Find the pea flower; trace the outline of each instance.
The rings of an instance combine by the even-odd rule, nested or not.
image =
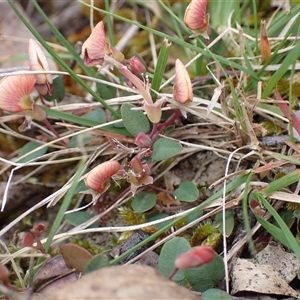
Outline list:
[[[182,269],[198,267],[202,266],[210,262],[214,259],[215,253],[214,249],[208,246],[201,246],[191,249],[191,250],[181,254],[175,261],[175,267],[174,269],[169,276],[170,279],[176,274],[178,270]]]
[[[142,186],[152,184],[153,182],[153,177],[150,176],[151,169],[149,165],[147,164],[142,164],[142,163],[138,156],[135,156],[130,162],[130,168],[131,168],[125,175],[127,182],[131,183],[131,190],[133,195],[135,195],[137,189]]]
[[[139,92],[143,98],[143,107],[142,109],[146,112],[149,119],[152,123],[157,123],[160,121],[162,113],[161,109],[161,105],[163,100],[158,100],[154,103],[151,97],[149,89],[149,86],[143,82],[135,75],[129,70],[127,66],[122,66],[118,68],[119,72],[129,80],[135,87]]]
[[[34,119],[40,121],[45,120],[46,116],[45,112],[38,106],[36,105],[35,101],[31,99],[30,95],[36,83],[36,79],[35,75],[30,74],[26,75],[16,73],[16,75],[8,76],[4,78],[0,81],[0,108],[4,110],[12,113],[16,113],[25,116],[25,121],[19,128],[20,131],[24,131],[31,127],[31,120]]]
[[[98,199],[100,195],[107,191],[110,186],[109,180],[113,175],[117,174],[120,168],[120,163],[117,161],[112,161],[107,161],[100,164],[91,170],[87,175],[85,179],[85,185],[91,189],[83,193],[90,194],[91,194],[93,198],[92,203],[95,203]]]
[[[114,60],[121,63],[124,59],[124,55],[118,50],[109,44],[106,40],[106,35],[103,22],[101,20],[94,28],[91,33],[87,40],[83,43],[81,56],[82,56],[85,65],[90,67],[98,65],[114,64]]]
[[[193,93],[191,81],[188,73],[183,63],[178,59],[177,59],[175,63],[175,82],[173,94],[174,100],[179,102],[183,104],[189,102],[193,101]]]
[[[28,51],[29,57],[29,64],[30,70],[35,71],[48,71],[50,70],[49,66],[48,61],[42,49],[36,41],[30,38],[29,43],[29,47]],[[35,87],[39,94],[42,95],[51,95],[52,91],[52,78],[51,74],[35,74],[36,80],[36,82]]]
[[[190,37],[195,37],[198,35],[202,35],[204,38],[209,39],[208,33],[207,32],[209,24],[209,15],[206,11],[208,3],[208,0],[192,0],[186,9],[184,17],[184,22],[187,27],[194,31],[194,34]]]

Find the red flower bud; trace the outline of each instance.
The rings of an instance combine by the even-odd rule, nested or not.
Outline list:
[[[206,246],[201,246],[194,248],[191,250],[180,255],[175,261],[175,267],[178,269],[183,269],[197,267],[201,266],[210,262],[214,259],[215,252],[212,247]]]
[[[119,171],[120,167],[120,163],[116,161],[106,161],[93,169],[89,172],[85,180],[85,182],[88,187],[96,192],[101,193],[105,191],[107,186],[107,182],[106,181]]]

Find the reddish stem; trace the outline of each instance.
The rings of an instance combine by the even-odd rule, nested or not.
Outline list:
[[[46,117],[43,121],[44,121],[44,123],[49,130],[58,138],[60,138],[60,136],[48,120]],[[61,142],[65,147],[67,144],[66,140],[61,140]]]

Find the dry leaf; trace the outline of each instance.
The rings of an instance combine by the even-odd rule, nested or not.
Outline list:
[[[68,267],[73,268],[78,272],[82,272],[87,263],[93,258],[93,255],[88,251],[82,247],[78,245],[70,243],[68,243],[60,246],[60,250],[66,263]]]
[[[239,292],[245,292],[245,291],[258,293],[261,294],[273,294],[283,296],[289,296],[297,298],[300,297],[300,294],[298,293],[288,285],[280,273],[275,270],[270,265],[255,264],[249,260],[245,259],[236,258],[232,263],[233,263],[231,274],[232,293],[233,295]]]
[[[168,207],[172,205],[181,205],[181,203],[180,201],[173,198],[169,193],[163,192],[159,192],[158,194],[158,198],[159,200],[162,204],[163,205]]]
[[[271,243],[261,251],[255,255],[255,257],[251,260],[253,263],[272,266],[274,270],[280,273],[285,281],[289,283],[296,277],[300,268],[300,263],[297,258],[293,253],[286,252],[282,246],[274,243]]]

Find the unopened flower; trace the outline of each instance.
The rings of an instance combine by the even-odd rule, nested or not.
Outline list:
[[[134,56],[130,59],[129,64],[131,72],[140,78],[144,78],[142,77],[145,76],[146,72],[146,67],[145,63],[142,59],[137,56]]]
[[[43,51],[39,45],[35,40],[31,39],[29,41],[29,62],[30,70],[35,71],[48,71],[50,70],[49,66],[48,61]],[[52,78],[51,74],[35,74],[36,80],[36,82],[35,87],[39,94],[44,95],[51,95],[52,91]]]
[[[113,60],[115,60],[118,62],[122,62],[124,59],[124,55],[118,50],[114,47],[109,44],[106,40],[106,36],[103,22],[101,20],[94,28],[91,33],[87,40],[83,43],[82,47],[82,51],[81,55],[82,55],[85,65],[90,67],[92,66],[101,65],[105,63],[108,64],[113,64]],[[107,57],[113,59],[106,59]]]
[[[209,15],[206,11],[208,3],[208,0],[192,0],[186,9],[184,17],[184,22],[187,27],[194,31],[194,34],[191,36],[194,37],[198,35],[202,35],[204,38],[209,39],[208,33],[207,32],[209,24]]]
[[[262,64],[264,64],[271,56],[271,50],[268,39],[267,34],[266,26],[266,22],[267,21],[263,20],[261,22],[261,32],[260,47],[262,60]]]
[[[109,182],[108,182],[111,177],[119,171],[120,167],[120,163],[116,161],[106,161],[97,166],[90,171],[86,177],[85,180],[86,185],[95,192],[95,193],[100,194],[106,191],[109,187]]]
[[[23,124],[19,129],[20,131],[24,131],[25,129],[30,128],[31,118],[40,121],[45,120],[46,116],[45,112],[40,107],[36,105],[35,101],[31,99],[30,95],[35,85],[36,81],[36,77],[31,74],[25,75],[16,73],[16,75],[4,77],[0,82],[0,108],[6,111],[13,113],[17,113],[26,117],[26,119]]]
[[[184,104],[184,103],[191,102],[193,99],[193,93],[191,81],[190,77],[183,63],[178,59],[177,59],[175,63],[175,84],[173,93],[174,99],[174,100]]]
[[[214,249],[208,246],[200,246],[192,249],[180,255],[175,261],[175,267],[174,269],[169,276],[170,279],[175,275],[178,270],[182,269],[198,267],[202,266],[210,262],[214,259],[215,253]]]
[[[152,141],[148,134],[143,133],[145,132],[141,132],[136,136],[135,140],[135,144],[140,148],[149,148],[151,145]]]
[[[82,55],[84,62],[86,66],[93,66],[104,63],[105,48],[106,46],[106,36],[103,22],[101,21],[95,26],[87,40],[83,43],[82,48]]]

